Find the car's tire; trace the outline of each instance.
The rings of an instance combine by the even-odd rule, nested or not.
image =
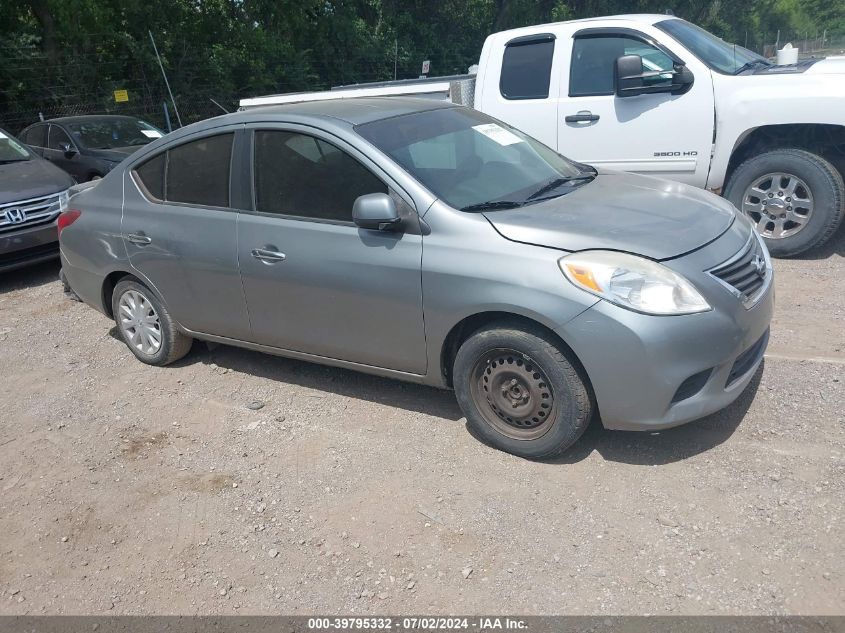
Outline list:
[[[146,286],[133,279],[123,279],[116,284],[112,297],[112,312],[121,337],[135,356],[144,363],[157,366],[167,365],[183,357],[190,351],[193,340],[178,330],[172,318],[164,305]]]
[[[770,253],[776,257],[794,256],[822,245],[835,233],[845,215],[845,184],[842,176],[831,163],[816,154],[801,149],[777,149],[760,154],[743,162],[731,175],[723,195],[756,223],[758,232],[763,235]],[[790,190],[798,195],[793,199],[789,194]]]
[[[567,350],[563,350],[549,333],[538,327],[499,323],[477,331],[468,337],[458,349],[453,366],[452,380],[458,402],[466,417],[471,431],[484,441],[501,450],[529,459],[550,459],[566,451],[582,434],[590,423],[594,406],[588,382],[578,363]]]

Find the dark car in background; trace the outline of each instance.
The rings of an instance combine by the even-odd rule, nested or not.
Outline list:
[[[70,174],[79,182],[101,178],[126,157],[142,146],[164,135],[162,131],[150,124],[134,117],[115,115],[91,115],[59,118],[33,124],[22,131],[20,138],[38,154]]]
[[[42,159],[5,131],[0,128],[0,272],[58,256],[58,240],[56,219],[67,200],[68,190],[74,183],[69,175]]]

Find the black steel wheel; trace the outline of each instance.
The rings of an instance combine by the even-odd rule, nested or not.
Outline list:
[[[588,379],[576,358],[549,332],[540,327],[529,324],[498,323],[474,332],[459,347],[453,366],[453,384],[459,404],[466,416],[469,429],[482,440],[499,449],[528,459],[547,459],[563,453],[581,436],[591,420],[594,407]]]

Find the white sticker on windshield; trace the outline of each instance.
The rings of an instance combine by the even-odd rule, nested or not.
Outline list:
[[[155,130],[141,130],[141,131],[146,137],[151,138],[159,138],[163,137],[161,133]]]
[[[494,123],[490,123],[474,126],[473,129],[486,136],[502,146],[507,146],[524,141],[511,132]]]

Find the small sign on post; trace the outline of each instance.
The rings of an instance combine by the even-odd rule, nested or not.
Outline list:
[[[114,99],[116,103],[129,102],[128,91],[124,89],[114,90]]]
[[[430,71],[430,60],[426,60],[422,62],[422,73],[423,75],[427,75]]]

